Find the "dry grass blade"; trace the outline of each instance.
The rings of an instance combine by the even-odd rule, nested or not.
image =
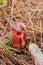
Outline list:
[[[12,0],[12,4],[10,1],[10,0],[9,1],[7,4],[7,8],[6,6],[3,6],[0,10],[0,48],[1,52],[0,53],[2,55],[3,59],[2,60],[4,59],[5,64],[3,65],[7,64],[5,65],[34,65],[34,63],[32,59],[31,60],[31,55],[29,53],[28,46],[29,42],[32,42],[33,44],[33,42],[38,44],[40,48],[41,44],[43,46],[41,43],[43,43],[43,0]],[[20,54],[16,53],[16,57],[14,53],[14,55],[12,54],[8,54],[6,51],[4,46],[6,42],[7,43],[8,42],[10,37],[12,37],[12,32],[10,24],[11,23],[13,22],[11,21],[15,22],[19,21],[20,22],[24,22],[27,28],[25,29],[27,30],[25,30],[28,41],[26,42],[28,42],[25,49],[23,50],[22,51]],[[4,50],[1,50],[2,48]],[[19,54],[19,58],[18,56]],[[43,50],[43,47],[42,48]]]

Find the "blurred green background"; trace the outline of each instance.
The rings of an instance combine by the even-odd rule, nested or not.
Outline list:
[[[8,2],[7,1],[7,0],[0,0],[0,6]]]

